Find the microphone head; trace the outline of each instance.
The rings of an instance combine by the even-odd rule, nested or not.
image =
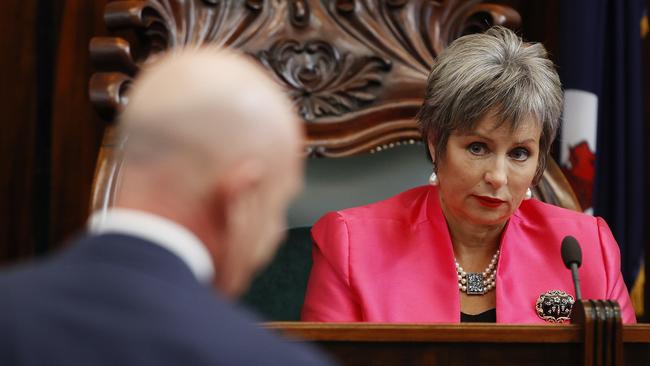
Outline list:
[[[571,263],[576,263],[579,268],[581,264],[582,256],[580,245],[577,240],[572,236],[566,236],[562,241],[561,249],[561,253],[563,261],[566,267],[570,269]]]

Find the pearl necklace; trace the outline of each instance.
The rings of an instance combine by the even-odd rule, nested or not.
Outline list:
[[[460,291],[465,292],[469,295],[483,295],[488,293],[488,292],[496,287],[496,270],[500,252],[498,249],[493,256],[489,265],[482,273],[476,272],[467,273],[460,265],[458,261],[454,258],[458,277],[458,286]]]

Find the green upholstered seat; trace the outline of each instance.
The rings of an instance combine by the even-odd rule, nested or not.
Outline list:
[[[304,298],[308,279],[312,263],[311,253],[312,249],[312,241],[309,227],[300,227],[289,230],[287,238],[268,267],[256,276],[248,292],[243,296],[242,301],[246,306],[259,314],[267,321],[291,321],[300,319],[300,313]]]

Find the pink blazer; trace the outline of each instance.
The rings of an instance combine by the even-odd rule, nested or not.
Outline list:
[[[328,213],[313,226],[312,233],[315,243],[313,250],[313,264],[301,317],[306,321],[340,322],[353,321],[380,322],[443,322],[452,323],[460,321],[460,300],[452,246],[446,223],[439,204],[437,189],[428,185],[412,189],[384,201],[365,206]],[[546,323],[536,313],[535,304],[541,294],[551,290],[562,290],[575,297],[570,271],[565,268],[560,255],[561,240],[567,235],[575,236],[582,248],[583,260],[579,273],[583,299],[615,299],[620,304],[624,323],[634,323],[636,319],[620,270],[620,255],[618,246],[604,220],[553,206],[531,199],[524,202],[509,220],[502,238],[496,285],[497,323]]]

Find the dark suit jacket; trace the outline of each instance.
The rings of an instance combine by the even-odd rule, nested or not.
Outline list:
[[[218,295],[212,288],[198,282],[186,264],[162,247],[137,238],[115,234],[81,237],[67,250],[50,259],[11,270],[0,275],[0,364],[5,365],[307,365],[325,364],[320,357],[302,346],[284,342],[254,325],[256,319]]]

